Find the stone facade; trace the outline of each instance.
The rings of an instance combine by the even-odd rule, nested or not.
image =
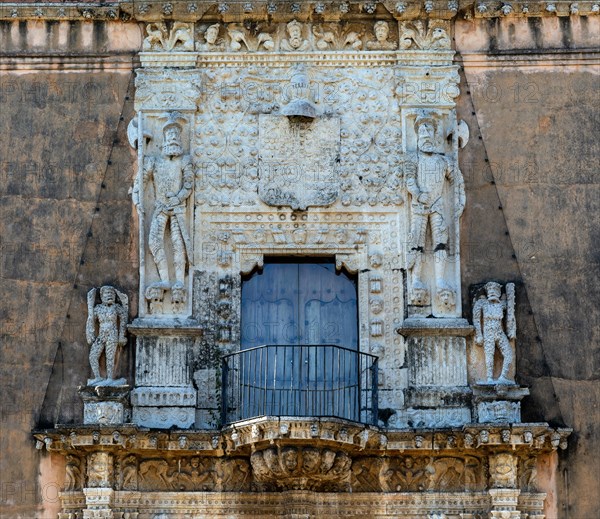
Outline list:
[[[2,37],[7,44],[7,70],[53,70],[55,62],[80,70],[114,70],[116,98],[108,102],[107,124],[115,127],[106,164],[91,183],[97,191],[75,196],[95,216],[86,222],[85,242],[71,269],[77,276],[62,316],[77,322],[66,360],[44,361],[53,367],[37,418],[32,422],[42,477],[64,480],[58,501],[42,496],[42,517],[78,518],[289,517],[555,517],[565,509],[555,499],[557,449],[566,450],[573,420],[559,420],[551,409],[537,414],[520,402],[530,393],[543,402],[541,382],[531,382],[530,365],[539,353],[524,347],[532,333],[526,289],[514,268],[472,260],[469,241],[481,233],[500,234],[507,224],[490,216],[478,221],[468,211],[503,211],[503,204],[472,188],[472,163],[486,127],[471,117],[479,111],[473,85],[490,50],[477,48],[487,23],[536,26],[554,18],[596,24],[597,5],[505,4],[323,2],[314,4],[173,2],[160,4],[2,5]],[[358,422],[337,418],[266,416],[229,424],[221,357],[239,352],[243,331],[241,307],[243,281],[272,257],[332,257],[336,267],[357,279],[358,351],[377,357],[371,419]],[[85,337],[89,341],[91,373],[60,382],[60,365],[86,366]],[[80,55],[65,56],[65,45],[83,45]],[[3,497],[7,513],[18,518],[19,507]],[[585,47],[585,31],[575,31],[573,42]],[[76,408],[65,411],[64,400],[70,391]],[[39,23],[50,28],[42,45]],[[81,139],[79,150],[91,147],[90,139]],[[130,319],[128,347],[123,324]],[[568,490],[561,482],[558,489],[561,500]],[[518,45],[500,38],[494,45]],[[24,189],[13,181],[8,190]],[[469,30],[481,31],[467,41]]]

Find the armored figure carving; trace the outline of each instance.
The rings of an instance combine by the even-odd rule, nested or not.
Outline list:
[[[172,302],[176,304],[185,303],[187,297],[184,283],[187,261],[191,253],[191,242],[186,228],[185,217],[188,199],[192,191],[194,176],[192,161],[190,155],[184,155],[181,138],[182,124],[186,120],[177,112],[170,112],[163,128],[163,139],[162,157],[150,157],[145,160],[143,167],[142,181],[144,185],[152,180],[154,189],[155,205],[151,219],[148,244],[159,274],[160,281],[149,285],[146,290],[146,299],[160,302],[165,290],[171,289]],[[170,276],[166,250],[165,237],[167,226],[169,226],[174,268],[174,281]],[[134,190],[134,204],[139,205],[139,185]]]
[[[88,316],[86,324],[86,340],[91,347],[89,357],[90,364],[94,378],[88,381],[88,385],[120,385],[125,383],[124,379],[115,380],[113,377],[116,351],[118,345],[125,345],[127,341],[125,337],[128,312],[128,296],[110,286],[102,286],[100,290],[101,303],[96,305],[96,289],[91,289],[87,294]],[[99,360],[104,350],[106,361],[106,379],[100,375]],[[120,303],[116,302],[118,296]]]
[[[412,242],[409,254],[409,268],[412,268],[412,296],[413,304],[426,304],[429,300],[428,290],[422,279],[423,263],[423,255],[425,251],[427,227],[430,226],[433,249],[436,256],[434,264],[435,283],[438,297],[444,306],[453,305],[455,290],[444,280],[444,271],[449,243],[449,221],[451,214],[444,200],[444,192],[446,185],[457,188],[454,215],[459,217],[464,207],[465,200],[464,185],[460,171],[451,165],[445,157],[436,151],[436,134],[437,124],[435,119],[422,114],[415,122],[415,130],[417,134],[417,148],[416,167],[407,172],[407,188],[411,196],[411,216],[410,229]]]
[[[485,286],[486,297],[482,296],[474,302],[473,311],[473,321],[476,333],[475,343],[484,347],[487,383],[513,384],[514,382],[508,379],[508,372],[514,357],[512,347],[509,340],[516,339],[516,325],[514,311],[514,284],[509,282],[506,286],[506,296],[502,295],[501,285],[495,282],[488,282]],[[496,381],[493,377],[494,355],[497,346],[503,357],[502,369],[500,376]],[[504,320],[506,327],[502,326]]]

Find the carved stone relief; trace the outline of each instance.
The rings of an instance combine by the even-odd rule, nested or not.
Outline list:
[[[147,35],[143,42],[142,49],[145,51],[159,51],[163,52],[192,51],[194,50],[193,24],[182,22],[174,22],[170,30],[164,22],[151,23],[146,26],[146,31]]]
[[[88,456],[87,465],[87,480],[86,487],[94,488],[97,487],[111,487],[113,480],[113,454],[106,452],[94,452]]]
[[[83,478],[84,474],[82,465],[82,461],[79,457],[69,453],[66,457],[65,480],[63,490],[67,492],[71,491],[80,490],[83,485]]]
[[[94,378],[88,380],[88,386],[117,386],[126,384],[126,379],[115,380],[114,375],[117,347],[126,345],[127,341],[125,337],[129,306],[129,299],[125,294],[110,286],[102,286],[99,291],[101,301],[97,304],[97,289],[93,288],[89,291],[87,296],[88,316],[86,324],[86,336],[90,349],[89,360]],[[106,377],[102,377],[100,373],[99,360],[104,352],[106,363]]]
[[[417,458],[409,456],[392,459],[385,458],[381,466],[379,478],[381,487],[384,492],[396,492],[425,491],[429,489],[431,484],[431,476],[436,473],[432,463],[432,459],[427,457]]]
[[[517,458],[512,454],[507,454],[503,453],[501,454],[491,455],[489,459],[490,485],[493,488],[515,488],[517,484]]]
[[[341,184],[336,167],[339,160],[340,120],[334,117],[308,122],[291,121],[286,117],[267,115],[260,115],[259,120],[259,146],[260,150],[258,192],[261,200],[271,206],[289,206],[294,210],[305,210],[309,206],[329,206],[339,198]],[[304,241],[298,236],[298,241]]]
[[[396,42],[390,39],[390,24],[386,21],[376,21],[373,28],[375,39],[373,40],[369,40],[366,45],[367,49],[372,50],[395,50],[399,47]]]
[[[293,489],[300,490],[305,489],[327,491],[338,491],[348,489],[350,484],[350,471],[352,460],[346,453],[332,450],[313,447],[305,447],[300,449],[295,447],[285,447],[281,448],[271,447],[264,450],[254,452],[250,458],[253,476],[259,490]]]
[[[203,53],[232,52],[267,52],[304,53],[314,51],[394,51],[398,49],[397,34],[397,22],[390,20],[380,20],[372,22],[346,21],[341,24],[327,23],[308,23],[293,19],[288,22],[280,23],[257,22],[251,23],[230,22],[226,23],[216,22],[197,26],[196,51]],[[144,51],[163,50],[172,45],[171,50],[190,50],[190,45],[173,45],[170,41],[175,30],[175,25],[170,32],[164,23],[154,23],[148,25],[144,47]],[[449,40],[445,40],[436,32],[432,38],[433,42],[427,45],[427,34],[418,38],[419,48],[437,49],[449,48]],[[440,21],[438,31],[444,31],[442,23]]]
[[[420,20],[404,22],[400,23],[400,49],[405,50],[412,49],[426,50],[451,49],[451,41],[449,36],[450,30],[450,25],[448,22],[439,20],[431,20],[427,22]]]
[[[513,283],[506,283],[506,293],[502,295],[502,288],[500,284],[495,282],[488,282],[483,289],[485,293],[480,295],[473,303],[473,321],[476,333],[475,338],[475,344],[484,347],[486,375],[486,380],[479,384],[515,384],[508,378],[509,370],[514,358],[514,343],[516,336],[515,307],[515,287]],[[497,348],[503,357],[501,372],[498,378],[494,379],[494,356]]]
[[[456,314],[456,282],[452,279],[454,275],[448,272],[449,254],[450,250],[456,251],[456,224],[463,211],[465,202],[464,181],[456,163],[440,152],[440,133],[443,129],[443,123],[435,112],[426,111],[417,114],[414,120],[414,127],[417,149],[413,155],[411,167],[406,174],[406,186],[410,196],[410,226],[408,248],[408,267],[411,273],[411,298],[410,303],[414,314],[426,316],[432,313],[437,316]],[[425,270],[429,266],[429,281],[425,283]]]
[[[443,37],[445,25],[431,22],[423,32],[413,27],[412,47],[400,53],[397,21],[379,15],[368,21],[364,16],[341,22],[306,22],[302,15],[253,23],[211,16],[195,26],[197,68],[190,70],[144,68],[136,82],[137,127],[131,129],[139,154],[139,172],[133,200],[139,200],[142,260],[141,271],[144,316],[169,319],[195,317],[207,334],[205,341],[224,353],[239,349],[241,275],[250,273],[270,255],[335,257],[336,266],[357,274],[359,299],[359,338],[361,350],[377,352],[383,360],[379,383],[389,409],[401,411],[407,382],[404,340],[394,332],[405,316],[447,317],[460,315],[460,278],[458,270],[458,219],[464,205],[464,192],[457,162],[459,128],[453,108],[458,76]],[[151,421],[150,413],[168,423],[190,426],[191,409],[177,406],[160,410],[136,404],[132,412],[137,423],[161,425],[162,421]],[[164,116],[178,125],[181,153],[175,157],[162,149]],[[468,408],[436,411],[435,425],[462,425],[470,420]],[[196,406],[196,424],[211,424],[219,402],[204,397]],[[197,384],[205,395],[216,393],[216,378],[207,376],[213,364],[199,371]],[[177,193],[156,185],[157,172],[165,174],[167,164],[172,167]],[[422,422],[425,414],[412,416],[396,412],[390,424],[399,427]],[[236,288],[226,294],[208,286],[209,281],[231,278]],[[422,84],[447,88],[443,95],[420,94]],[[428,143],[418,136],[423,120],[429,124]],[[194,299],[215,294],[214,304]],[[427,174],[432,167],[440,172],[438,180]],[[156,208],[162,198],[166,211]],[[199,282],[192,293],[193,277]]]

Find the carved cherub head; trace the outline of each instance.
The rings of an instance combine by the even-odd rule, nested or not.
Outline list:
[[[302,453],[302,467],[304,471],[309,472],[316,470],[320,463],[320,453],[318,449],[309,447],[304,449]]]
[[[283,450],[281,455],[282,459],[282,463],[286,470],[293,471],[297,468],[298,464],[298,454],[296,448],[287,448]]]
[[[383,299],[379,297],[372,297],[369,302],[371,310],[374,314],[379,314],[383,310],[384,304]]]
[[[342,475],[345,471],[349,470],[352,462],[351,458],[346,454],[342,452],[338,452],[336,456],[331,472],[336,475]]]

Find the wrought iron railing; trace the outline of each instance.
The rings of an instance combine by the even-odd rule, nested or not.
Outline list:
[[[222,422],[225,424],[262,416],[333,417],[376,425],[378,404],[377,397],[377,357],[351,349],[333,345],[266,345],[240,351],[224,356],[222,364]]]

